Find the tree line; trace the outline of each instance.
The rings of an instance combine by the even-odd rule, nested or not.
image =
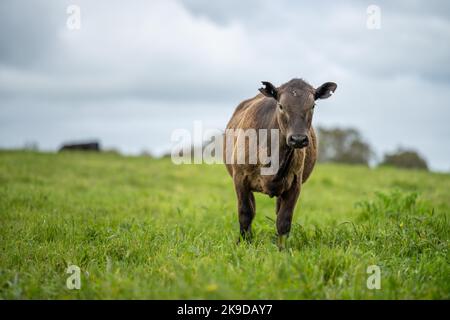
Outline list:
[[[318,126],[317,133],[319,140],[319,162],[331,162],[351,164],[369,165],[374,160],[376,160],[376,155],[369,143],[365,141],[361,134],[357,129],[351,128],[332,128],[328,129]],[[382,160],[377,164],[380,166],[390,166],[411,169],[419,169],[428,170],[428,165],[425,159],[416,150],[400,148],[392,152],[384,154]]]

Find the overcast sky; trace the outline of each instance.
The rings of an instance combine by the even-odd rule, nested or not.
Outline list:
[[[99,138],[105,147],[116,148],[126,153],[138,153],[144,150],[159,153],[169,149],[171,132],[177,128],[192,129],[194,120],[204,120],[204,127],[223,129],[233,110],[240,101],[256,94],[262,79],[278,85],[300,76],[315,86],[333,80],[339,86],[334,96],[317,104],[314,125],[353,127],[359,128],[381,159],[383,153],[401,146],[419,150],[435,170],[450,170],[450,89],[450,1],[326,1],[322,2],[284,1],[216,1],[200,0],[178,1],[99,1],[35,1],[1,0],[0,8],[0,148],[22,147],[26,142],[37,142],[42,150],[56,150],[63,141],[82,139]],[[367,6],[376,4],[381,10],[381,29],[367,29]],[[81,11],[81,30],[72,30],[67,27],[68,5],[78,5]]]

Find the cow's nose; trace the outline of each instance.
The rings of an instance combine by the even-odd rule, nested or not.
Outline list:
[[[294,134],[289,137],[288,142],[289,146],[296,148],[302,148],[308,146],[309,140],[307,135]]]

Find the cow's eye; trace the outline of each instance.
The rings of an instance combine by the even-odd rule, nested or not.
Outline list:
[[[278,104],[279,109],[282,110],[283,110],[283,108],[281,104]]]
[[[313,111],[316,105],[315,103],[312,107]]]

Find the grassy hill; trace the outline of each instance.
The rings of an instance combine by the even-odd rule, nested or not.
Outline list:
[[[230,178],[222,165],[173,165],[169,159],[151,159],[143,157],[124,157],[112,154],[67,153],[53,154],[2,151],[0,155],[0,298],[219,298],[307,299],[324,298],[394,298],[450,298],[449,230],[450,194],[450,175],[387,168],[375,169],[338,165],[318,165],[303,189],[295,214],[287,251],[279,252],[275,244],[274,200],[262,195],[257,196],[257,213],[254,225],[255,238],[252,243],[235,244],[238,234],[238,227],[235,195]],[[66,289],[66,268],[73,264],[81,268],[81,290]],[[369,265],[378,265],[381,271],[381,289],[369,290],[366,285]]]

